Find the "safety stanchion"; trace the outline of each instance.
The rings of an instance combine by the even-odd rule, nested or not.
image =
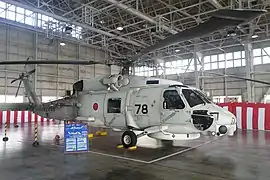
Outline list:
[[[38,125],[39,124],[35,123],[34,134],[34,141],[32,145],[34,146],[38,146],[39,145],[38,138]]]
[[[4,128],[5,134],[3,138],[3,141],[6,141],[4,142],[8,141],[7,132],[7,127],[8,125],[6,121]]]
[[[59,131],[60,127],[60,123],[59,121],[56,135],[54,139],[56,145],[60,145],[60,138]],[[65,122],[64,123],[65,125]]]
[[[57,134],[54,139],[56,145],[60,145],[60,136]]]

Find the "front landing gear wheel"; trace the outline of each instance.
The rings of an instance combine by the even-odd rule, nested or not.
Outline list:
[[[122,134],[121,141],[122,141],[122,145],[126,148],[132,147],[136,145],[137,143],[137,138],[136,134],[132,131],[126,131]]]

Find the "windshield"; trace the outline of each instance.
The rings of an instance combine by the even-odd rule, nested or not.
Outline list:
[[[200,104],[205,104],[205,102],[201,96],[197,93],[194,91],[190,89],[182,89],[182,92],[190,107],[192,107],[196,106]]]
[[[210,104],[211,102],[211,100],[203,93],[199,90],[194,90],[206,103]]]
[[[185,105],[181,98],[176,90],[166,90],[165,92],[164,90],[163,97],[164,98],[163,107],[165,109],[184,109]]]

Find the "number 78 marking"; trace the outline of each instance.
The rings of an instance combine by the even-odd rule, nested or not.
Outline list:
[[[147,104],[135,104],[135,108],[136,106],[137,108],[136,114],[139,114],[140,110],[142,114],[148,114],[148,108]]]

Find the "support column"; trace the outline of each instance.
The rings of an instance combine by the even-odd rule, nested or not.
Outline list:
[[[10,41],[10,29],[9,24],[6,29],[6,46],[5,57],[7,61],[10,60],[9,57]],[[5,87],[4,92],[5,98],[5,102],[7,101],[7,97],[8,85],[9,81],[8,83],[8,72],[6,64],[5,66]]]
[[[228,95],[227,77],[226,78],[227,70],[227,62],[226,53],[224,53],[225,64],[224,73],[224,95],[226,99]]]
[[[76,52],[77,60],[80,60],[80,44],[77,44],[76,48],[77,47],[76,49],[78,51]],[[76,77],[79,82],[80,78],[80,65],[75,65],[77,66],[76,70],[77,68],[76,73],[77,71],[76,76]]]
[[[156,74],[155,77],[158,77],[159,75],[158,67],[156,65],[155,68],[156,73],[154,74]]]
[[[37,93],[37,81],[38,75],[37,77],[38,71],[38,66],[36,63],[33,68],[36,70],[33,75],[32,77],[33,77],[32,85],[33,87],[33,92],[35,92],[37,96],[36,98],[39,99],[38,96],[42,94],[43,93],[38,92],[40,93]],[[35,49],[34,60],[37,61],[38,57],[38,34],[39,33],[35,32],[34,37],[34,45]],[[39,14],[35,13],[35,24],[37,28],[38,20],[38,15]],[[42,89],[39,90],[42,91]],[[42,97],[39,98],[42,99]]]
[[[202,54],[198,52],[194,52],[194,64],[195,76],[195,80],[196,88],[200,89],[200,84],[199,75],[198,66],[200,59],[201,61],[202,55]]]
[[[131,72],[132,70],[132,75],[135,76],[135,66],[132,66],[131,69],[132,69]]]
[[[253,70],[253,59],[252,44],[248,42],[244,44],[245,52],[246,69],[246,78],[253,79],[254,79],[252,74],[251,73]],[[246,81],[247,91],[247,101],[252,102],[256,101],[255,100],[254,95],[254,83],[250,81]]]
[[[56,96],[58,100],[59,94],[59,64],[57,64],[56,67],[57,68],[56,71],[56,77],[57,75],[56,80]],[[56,40],[57,44],[56,42],[56,51],[57,49],[56,58],[57,62],[59,59],[59,53],[60,55],[59,48],[60,44],[59,40]]]
[[[163,67],[163,78],[166,79],[166,62],[164,62]]]
[[[201,67],[202,65],[201,72],[201,76],[204,77],[204,57],[202,57],[200,63],[201,61]],[[201,78],[201,88],[200,88],[203,92],[204,90],[204,78]]]
[[[199,62],[202,57],[202,55],[199,51],[200,49],[201,48],[197,46],[199,45],[195,45],[194,50],[193,56],[194,58],[194,68],[195,80],[196,88],[200,89],[200,82],[199,78],[198,65]],[[195,43],[198,43],[199,41],[199,39],[195,39]]]
[[[35,68],[36,70],[33,75],[33,83],[32,81],[33,87],[33,91],[37,93],[36,88],[37,90],[37,72],[38,74],[37,70],[38,72],[37,64],[35,64],[34,66],[34,70]],[[35,61],[37,61],[38,55],[38,34],[36,31],[34,39],[35,52],[34,57]]]
[[[195,76],[195,80],[196,88],[199,88],[199,79],[197,65],[197,61],[198,63],[197,58],[195,53],[194,55],[194,62]]]

